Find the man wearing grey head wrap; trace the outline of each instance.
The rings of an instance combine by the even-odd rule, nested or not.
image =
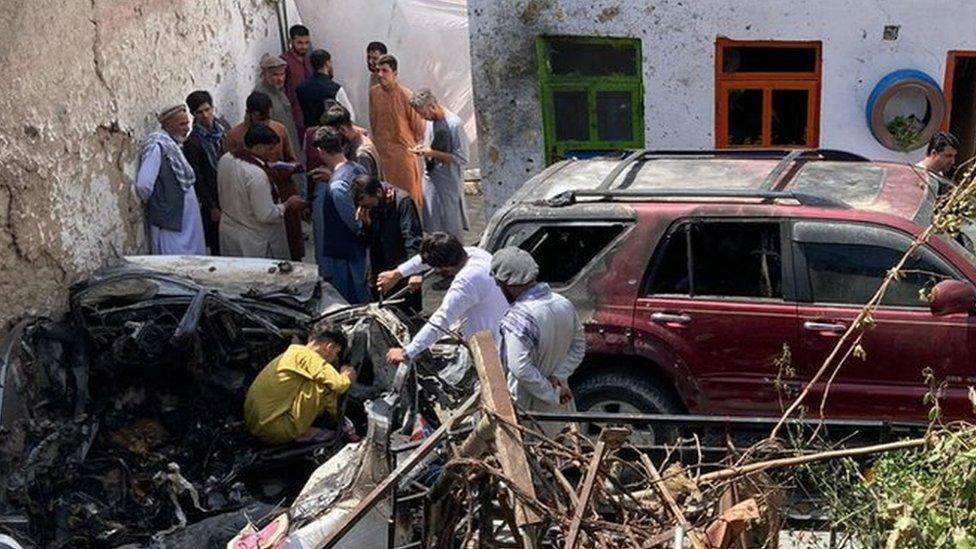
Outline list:
[[[135,189],[138,196],[145,205],[146,220],[149,226],[150,253],[157,255],[205,255],[204,235],[199,204],[194,189],[195,175],[180,146],[190,132],[190,116],[185,105],[179,104],[161,110],[156,117],[162,128],[151,133],[141,143]]]
[[[514,247],[507,247],[495,253],[491,265],[491,274],[511,305],[501,322],[501,356],[507,371],[509,389],[516,402],[523,410],[542,412],[575,412],[575,405],[567,380],[581,363],[585,353],[585,336],[575,308],[569,300],[551,290],[548,284],[536,281],[539,275],[539,266],[527,251]],[[542,427],[551,436],[559,432],[561,425],[546,424]]]

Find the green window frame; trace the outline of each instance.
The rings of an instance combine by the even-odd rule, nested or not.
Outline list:
[[[643,74],[641,40],[634,38],[559,35],[537,37],[536,46],[540,100],[542,108],[543,130],[547,165],[575,154],[610,152],[644,148]],[[552,70],[555,44],[602,48],[624,48],[633,50],[633,66],[626,75],[619,73],[596,75],[564,71],[559,75]],[[612,135],[621,131],[619,120],[614,120],[612,111],[615,107],[618,111],[617,116],[627,117],[629,107],[630,135]],[[557,118],[558,109],[569,110],[584,109],[586,120],[574,120],[570,117]]]

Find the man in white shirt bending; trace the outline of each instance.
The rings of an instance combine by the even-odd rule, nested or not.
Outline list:
[[[430,269],[440,275],[454,278],[441,304],[422,328],[405,348],[391,348],[387,355],[387,363],[394,364],[413,359],[426,350],[459,321],[465,340],[481,331],[490,330],[497,337],[500,322],[508,307],[508,302],[490,274],[492,254],[475,247],[465,247],[455,236],[442,232],[434,232],[424,237],[420,249],[420,253],[393,270],[380,273],[377,282],[380,292],[385,293],[402,279],[412,277]]]

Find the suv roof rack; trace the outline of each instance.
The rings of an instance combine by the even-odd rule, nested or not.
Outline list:
[[[762,188],[769,191],[786,169],[798,161],[823,160],[861,162],[870,162],[868,158],[850,152],[832,149],[735,149],[662,151],[660,150],[647,149],[635,151],[623,158],[600,183],[595,191],[607,191],[624,171],[637,162],[654,158],[708,158],[781,159],[763,182]]]
[[[628,199],[708,198],[735,198],[771,200],[778,200],[783,199],[794,200],[805,206],[850,209],[849,205],[839,200],[808,193],[762,189],[677,189],[643,190],[622,189],[618,190],[570,190],[541,201],[541,205],[556,207],[568,206],[576,203],[578,198],[597,198],[605,200],[612,200],[617,198]]]

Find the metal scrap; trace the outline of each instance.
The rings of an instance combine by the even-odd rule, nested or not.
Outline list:
[[[187,518],[180,502],[181,495],[187,495],[196,509],[202,512],[208,511],[201,506],[199,494],[193,484],[181,475],[179,465],[171,462],[167,466],[165,471],[158,472],[153,478],[154,483],[162,487],[168,492],[168,496],[173,506],[177,522],[172,526],[156,533],[153,538],[158,540],[173,532],[183,528],[187,525]]]
[[[331,287],[322,284],[314,267],[247,259],[137,257],[98,272],[72,288],[69,311],[62,319],[24,319],[0,346],[0,423],[5,428],[0,437],[0,525],[16,525],[16,537],[36,546],[78,545],[101,548],[129,543],[196,547],[195,537],[183,534],[204,523],[239,524],[234,517],[259,502],[282,503],[300,494],[291,526],[297,531],[311,527],[340,500],[361,497],[363,483],[378,483],[389,470],[386,463],[394,426],[436,421],[436,408],[453,408],[470,394],[475,377],[465,348],[441,344],[406,368],[399,379],[383,360],[388,348],[403,345],[420,324],[392,307],[344,306]],[[368,440],[346,447],[350,437],[340,432],[329,442],[269,448],[257,444],[247,433],[240,414],[244,393],[256,373],[322,317],[344,329],[352,345],[345,362],[355,364],[361,376],[340,407]],[[354,474],[331,489],[318,482],[301,489],[309,474],[338,453],[345,460],[338,469],[358,463]],[[312,480],[332,482],[335,478],[312,475]]]
[[[310,320],[336,307],[313,267],[285,268],[269,274],[263,261],[206,258],[130,258],[98,272],[72,288],[69,312],[61,319],[23,319],[0,345],[0,479],[0,516],[25,516],[13,533],[37,546],[59,545],[112,546],[128,542],[147,543],[209,516],[235,512],[255,500],[264,483],[278,482],[288,491],[297,491],[302,480],[287,470],[255,472],[268,458],[243,429],[241,404],[250,379],[297,334],[304,333]],[[306,447],[279,460],[298,472],[332,456]]]

